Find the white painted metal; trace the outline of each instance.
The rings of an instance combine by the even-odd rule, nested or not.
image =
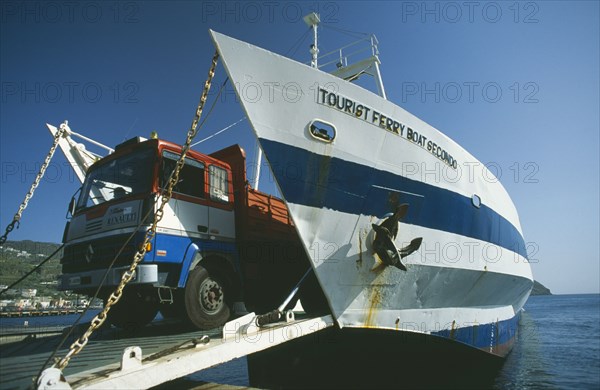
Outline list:
[[[486,205],[502,215],[521,232],[520,224],[515,207],[501,183],[485,165],[440,131],[391,102],[361,87],[276,54],[212,31],[214,41],[222,55],[227,72],[239,83],[235,84],[243,106],[255,132],[262,138],[281,142],[324,155],[338,158],[370,167],[379,168],[452,191],[468,197],[478,194]],[[430,139],[436,140],[438,145],[447,150],[459,161],[458,168],[455,172],[430,153],[422,153],[422,148],[388,131],[381,130],[376,124],[358,120],[353,116],[317,103],[319,85],[323,86],[369,107],[377,107],[382,114],[400,121]],[[316,118],[335,124],[338,134],[333,145],[315,142],[309,133],[307,125]],[[241,92],[251,81],[250,76],[260,80],[272,80],[264,85],[275,85],[272,100],[266,89],[258,101],[248,101]],[[244,57],[243,61],[235,60]]]
[[[337,68],[329,73],[342,79],[350,81],[357,80],[360,76],[364,74],[372,76],[375,80],[377,91],[379,95],[385,99],[387,98],[379,67],[381,63],[379,57],[377,37],[373,33],[371,36],[363,38],[321,56],[321,60],[327,61],[318,67],[323,70],[330,65],[335,64]],[[358,60],[355,58],[359,55],[362,55],[368,51],[371,55],[369,57]],[[348,54],[347,52],[351,47],[354,51]],[[352,62],[348,65],[348,60],[352,57]],[[339,57],[331,59],[334,55]],[[368,48],[365,44],[369,44]]]
[[[233,210],[226,210],[214,207],[208,207],[209,223],[209,232],[212,239],[222,240],[235,238],[235,216]]]
[[[111,148],[101,143],[83,135],[75,132],[73,131],[69,128],[68,134],[76,136],[88,142],[101,148],[106,150],[109,154],[114,152],[114,149]]]
[[[255,175],[253,187],[256,190],[260,189],[259,188],[260,177],[262,161],[262,157],[263,153],[261,148],[260,147],[257,142],[257,151],[256,168],[255,173],[256,171],[256,177]]]
[[[310,51],[312,59],[311,60],[311,66],[314,68],[318,68],[318,55],[319,51],[318,46],[318,38],[317,31],[318,25],[320,21],[319,15],[313,12],[313,13],[306,15],[303,19],[307,25],[313,29],[313,44],[311,47]]]
[[[157,232],[176,236],[189,237],[196,237],[204,239],[209,239],[221,241],[230,241],[235,239],[235,216],[233,210],[222,209],[184,200],[172,198],[165,207],[163,217],[158,226]],[[198,230],[202,227],[206,227],[204,231]]]
[[[44,370],[40,376],[37,383],[37,388],[40,390],[70,390],[71,388],[69,384],[65,380],[60,369],[56,368],[49,368]]]
[[[74,133],[70,129],[66,121],[61,125],[66,131],[59,141],[59,146],[65,157],[73,169],[80,182],[83,183],[87,170],[93,163],[99,159],[99,156],[86,150],[85,145],[75,142],[70,135]],[[46,123],[46,125],[49,131],[54,137],[58,130],[56,127]],[[95,141],[91,140],[87,137],[79,136],[95,144],[100,144]],[[105,147],[103,144],[102,147],[112,150],[112,149]]]
[[[369,75],[375,78],[378,94],[385,99],[387,99],[379,67],[380,61],[377,56],[372,56],[368,58],[347,66],[341,67],[331,72],[331,74],[345,80],[352,81],[356,80],[363,74]]]
[[[171,233],[184,236],[193,235],[194,233],[199,235],[198,226],[204,226],[208,229],[209,223],[208,210],[208,206],[183,200],[171,198],[165,208],[162,220],[160,222],[158,228],[171,230]],[[201,236],[206,237],[207,231]],[[166,232],[164,229],[159,231]]]
[[[96,233],[90,234],[73,240],[69,240],[69,244],[75,244],[87,241],[95,240],[111,236],[125,234],[130,234],[138,230],[136,227],[131,227],[129,228],[121,228],[108,231],[103,231]],[[143,227],[140,231],[144,231]]]
[[[66,378],[68,382],[73,388],[84,389],[112,389],[135,388],[149,388],[237,358],[273,347],[294,339],[300,338],[332,326],[334,322],[332,316],[326,316],[283,323],[279,323],[260,328],[256,325],[254,312],[230,322],[223,327],[223,338],[208,341],[207,338],[200,339],[196,344],[185,345],[179,350],[154,359],[142,360],[141,366],[120,370],[120,363],[74,374]]]
[[[385,99],[387,99],[387,97],[384,86],[379,66],[380,61],[374,61],[373,65],[375,69],[374,76],[376,80],[376,84],[378,89],[379,94]]]
[[[80,214],[72,218],[70,224],[67,239],[69,243],[74,243],[79,239],[85,237],[89,238],[92,236],[98,238],[102,237],[95,235],[110,232],[112,235],[120,233],[124,229],[136,227],[140,221],[143,202],[142,200],[132,200],[110,205],[103,214],[90,220],[85,214]],[[129,229],[124,232],[130,232],[133,230]]]
[[[142,367],[142,349],[138,346],[133,346],[125,348],[121,361],[120,371],[131,371],[139,369]]]
[[[373,234],[370,225],[378,220],[371,217],[354,215],[290,204],[290,210],[300,231],[315,233],[308,236],[308,250],[335,314],[342,326],[375,326],[385,328],[396,328],[396,319],[400,317],[400,326],[418,324],[418,329],[431,331],[449,328],[454,320],[457,325],[471,326],[470,324],[509,319],[522,307],[531,276],[529,264],[519,254],[493,245],[494,255],[498,249],[497,258],[485,258],[491,244],[482,241],[414,225],[400,224],[399,235],[406,238],[423,237],[424,244],[420,250],[404,260],[409,271],[405,273],[391,267],[383,267],[372,255]],[[397,245],[402,248],[403,240],[399,238]],[[342,229],[342,225],[355,228]],[[329,232],[338,232],[336,237]],[[318,228],[314,227],[318,220]]]
[[[503,186],[485,166],[450,138],[428,124],[382,97],[344,80],[241,41],[213,32],[213,39],[223,59],[225,67],[234,84],[253,129],[259,138],[273,141],[402,176],[471,198],[475,194],[481,197],[483,203],[506,219],[522,234],[516,209]],[[449,329],[453,321],[462,326],[493,322],[514,317],[527,299],[532,282],[531,270],[528,261],[517,253],[490,243],[442,231],[402,223],[396,243],[398,247],[415,237],[423,237],[424,247],[405,259],[411,272],[404,273],[390,267],[378,267],[371,247],[373,235],[370,225],[382,216],[344,214],[338,211],[304,206],[287,202],[291,213],[339,326],[380,327],[394,327],[395,321],[425,321],[424,330]],[[363,105],[399,122],[435,142],[458,161],[457,169],[453,169],[418,144],[383,128],[372,122],[319,102],[321,87]],[[320,142],[310,135],[309,124],[316,119],[336,125],[336,138],[330,143]],[[255,85],[275,85],[272,91],[265,91],[266,98],[250,102],[244,99],[243,91],[249,79]],[[419,194],[403,194],[410,198],[411,207],[419,207]],[[466,249],[452,257],[448,255],[449,245]],[[489,247],[498,252],[490,262],[490,252],[482,254],[481,250]],[[479,254],[473,254],[470,248],[478,248]],[[304,162],[297,161],[298,169],[302,169]],[[401,193],[402,188],[392,189]]]

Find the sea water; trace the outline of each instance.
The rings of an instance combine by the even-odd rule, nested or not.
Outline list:
[[[569,295],[535,296],[529,298],[522,316],[517,343],[508,357],[496,380],[496,388],[517,388],[521,389],[538,388],[557,388],[600,389],[600,294],[591,295]]]

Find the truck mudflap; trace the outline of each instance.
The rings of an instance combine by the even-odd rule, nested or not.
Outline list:
[[[60,276],[60,290],[78,290],[98,287],[102,281],[106,272],[105,268],[97,270],[87,271],[69,274],[64,274]],[[128,284],[152,284],[158,282],[158,265],[154,264],[141,264],[137,266],[133,279]],[[114,286],[118,285],[124,272],[129,269],[129,266],[111,269],[103,286]]]

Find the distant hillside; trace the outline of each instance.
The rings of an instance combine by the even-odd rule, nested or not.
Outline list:
[[[46,256],[50,255],[53,252],[60,246],[60,244],[34,241],[28,240],[24,240],[22,241],[7,241],[1,248],[6,249],[11,248],[16,250],[23,251],[27,252],[31,254],[42,254]],[[0,248],[0,253],[2,250]]]
[[[0,285],[10,285],[31,270],[45,259],[59,247],[59,244],[38,242],[26,240],[24,241],[7,241],[4,245],[0,247]],[[17,285],[14,289],[38,289],[38,295],[53,295],[57,293],[56,288],[56,280],[61,271],[59,260],[62,254],[57,253],[54,257],[26,279]]]
[[[546,287],[540,283],[536,281],[534,281],[534,285],[532,290],[531,295],[552,295],[551,290]]]

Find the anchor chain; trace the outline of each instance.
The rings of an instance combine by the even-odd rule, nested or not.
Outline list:
[[[8,236],[16,226],[18,229],[23,211],[27,208],[28,204],[40,182],[55,152],[60,140],[60,138],[65,131],[67,123],[65,121],[60,127],[54,136],[54,141],[36,177],[18,210],[14,216],[12,221],[7,226],[4,234],[0,238],[0,246],[6,242]]]
[[[100,327],[107,318],[107,314],[111,307],[117,303],[121,297],[124,289],[128,282],[133,278],[135,270],[137,266],[145,256],[147,246],[155,235],[157,226],[164,214],[164,208],[169,201],[172,195],[172,190],[179,180],[179,174],[185,162],[186,155],[190,148],[191,143],[196,135],[198,130],[197,128],[212,82],[214,76],[219,54],[215,52],[205,85],[190,129],[187,134],[186,140],[183,146],[181,154],[166,188],[162,195],[160,205],[154,216],[154,221],[149,230],[146,232],[144,240],[140,248],[135,255],[129,269],[123,273],[121,280],[115,291],[109,297],[103,309],[91,322],[89,327],[85,333],[71,345],[67,354],[59,361],[54,366],[62,371],[68,364],[71,358],[79,353],[87,344],[92,333]]]

